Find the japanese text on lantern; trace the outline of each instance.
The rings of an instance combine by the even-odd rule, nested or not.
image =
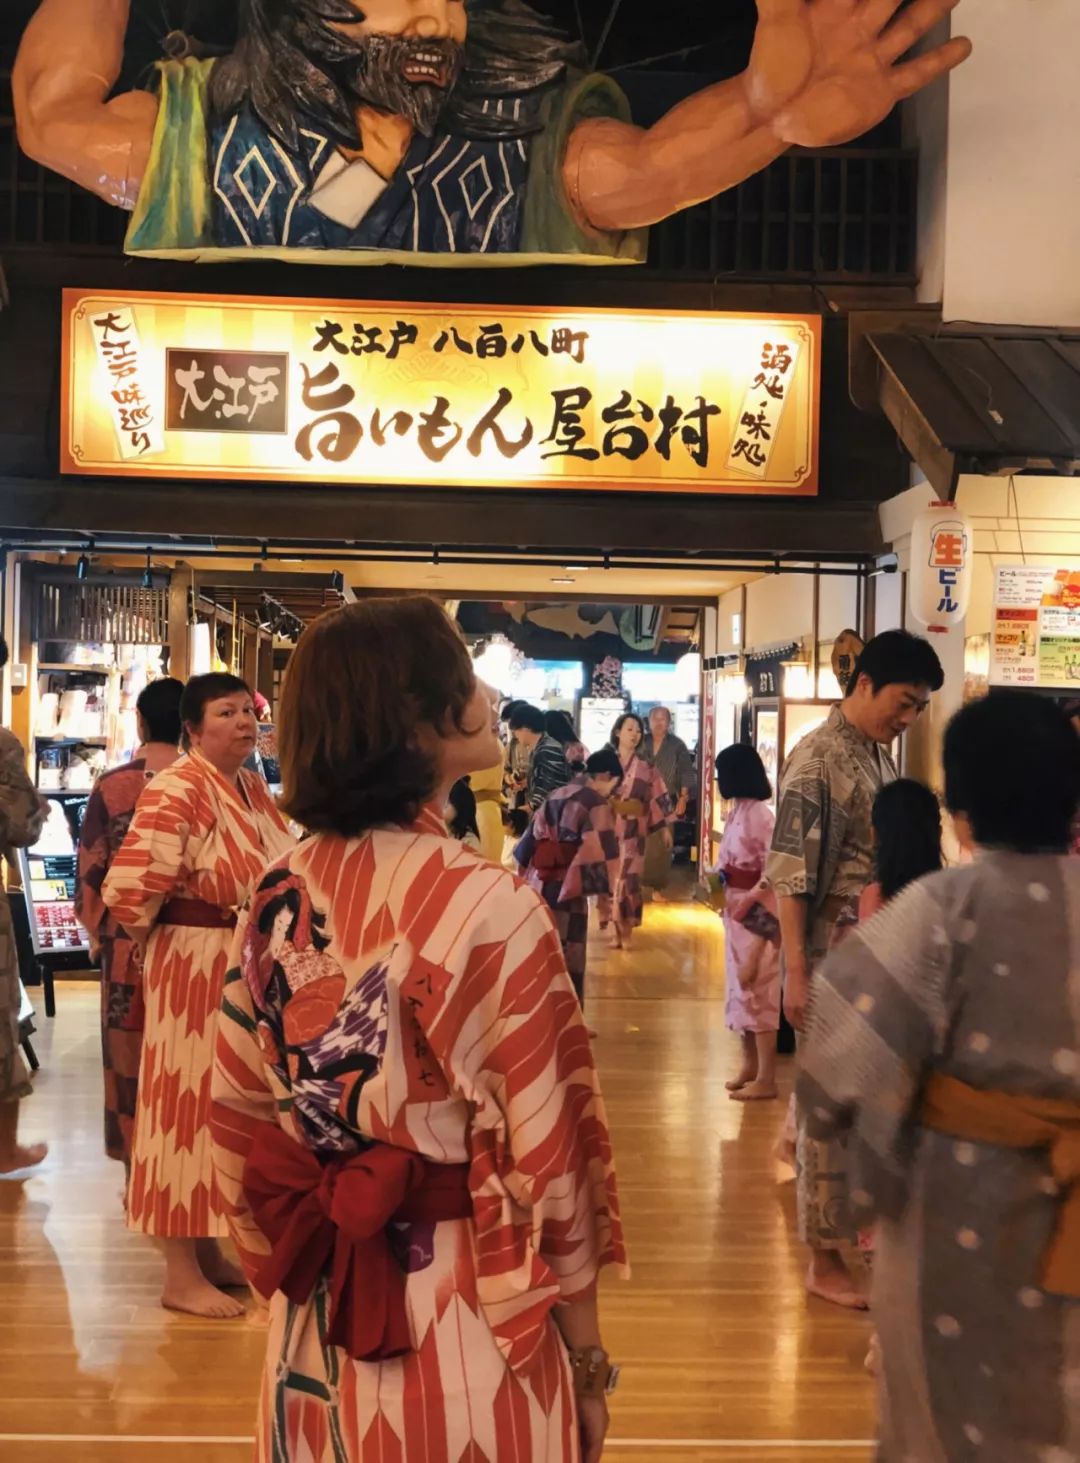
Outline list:
[[[812,317],[773,317],[317,301],[134,294],[122,300],[65,291],[63,463],[66,470],[104,473],[125,467],[142,475],[515,487],[615,488],[648,491],[811,493],[816,492],[820,322]],[[103,349],[84,327],[89,315],[122,322],[159,406],[143,439],[115,442],[103,432],[100,382],[85,384],[87,346]]]
[[[930,565],[935,577],[939,594],[937,613],[941,615],[958,614],[960,607],[955,595],[960,576],[965,567],[968,548],[968,536],[963,526],[954,522],[944,522],[935,526],[931,536],[930,555]]]

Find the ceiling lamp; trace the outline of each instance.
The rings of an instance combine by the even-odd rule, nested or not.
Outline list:
[[[506,694],[512,682],[514,669],[518,658],[515,648],[505,637],[496,636],[489,642],[484,650],[474,659],[473,665],[476,676],[500,694]]]

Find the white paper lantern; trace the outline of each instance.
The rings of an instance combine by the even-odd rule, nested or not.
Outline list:
[[[495,636],[473,662],[475,674],[498,693],[505,695],[510,692],[520,656],[509,640],[501,636]]]
[[[699,698],[701,691],[701,674],[702,662],[699,652],[687,652],[676,663],[676,683],[678,696],[681,702]]]
[[[954,505],[934,502],[916,517],[911,536],[909,582],[910,612],[918,622],[931,631],[944,632],[964,622],[970,601],[974,559],[973,531],[970,519]]]

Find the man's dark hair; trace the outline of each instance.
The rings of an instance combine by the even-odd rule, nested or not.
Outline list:
[[[566,747],[578,741],[578,734],[572,720],[565,711],[554,710],[546,713],[545,718],[545,732],[562,746]]]
[[[933,692],[940,690],[944,680],[944,673],[938,656],[928,641],[905,630],[890,630],[877,635],[867,643],[855,662],[845,694],[850,697],[854,692],[862,675],[868,676],[875,695],[889,685],[901,684],[927,687]]]
[[[512,710],[508,719],[508,725],[511,732],[515,732],[522,729],[542,735],[546,733],[547,725],[545,712],[527,703],[518,703]]]
[[[346,0],[241,0],[236,47],[214,65],[208,88],[211,118],[221,122],[247,105],[278,140],[294,151],[300,146],[299,128],[304,121],[322,129],[338,142],[353,149],[361,145],[355,103],[347,78],[361,67],[371,38],[354,39],[334,29],[330,22],[354,23],[364,18],[362,9]],[[469,31],[459,59],[460,70],[439,117],[439,126],[452,135],[481,140],[525,138],[541,128],[540,107],[547,89],[584,60],[580,46],[523,0],[467,0]],[[515,104],[505,108],[494,104],[507,99]],[[424,42],[427,50],[446,44]]]
[[[591,755],[584,764],[587,775],[591,778],[606,776],[613,776],[622,781],[624,774],[624,770],[616,752],[613,747],[605,747]]]
[[[184,691],[183,683],[173,677],[166,677],[147,684],[137,699],[136,706],[144,725],[147,741],[176,747],[181,740],[182,724],[180,707]]]
[[[721,751],[716,759],[715,766],[718,787],[723,799],[749,799],[757,801],[768,801],[772,796],[772,789],[762,760],[756,749],[749,744],[737,743]]]
[[[1080,796],[1080,740],[1066,716],[1051,702],[1027,691],[999,691],[964,708],[951,721],[944,739],[945,800],[951,813],[967,815],[977,844],[1022,852],[1063,851],[1069,846]]]

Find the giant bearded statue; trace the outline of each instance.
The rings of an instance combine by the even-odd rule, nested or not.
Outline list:
[[[132,213],[126,248],[132,253],[219,258],[256,251],[343,261],[535,262],[588,258],[605,263],[643,259],[646,226],[743,181],[795,144],[816,147],[841,143],[867,132],[898,103],[964,60],[971,46],[958,37],[913,59],[904,59],[958,0],[763,0],[748,70],[681,103],[648,130],[633,125],[625,97],[613,79],[576,70],[577,48],[522,0],[239,0],[237,43],[218,60],[189,56],[160,63],[156,90],[112,94],[120,69],[130,0],[43,0],[24,34],[13,77],[19,142],[30,156]]]

